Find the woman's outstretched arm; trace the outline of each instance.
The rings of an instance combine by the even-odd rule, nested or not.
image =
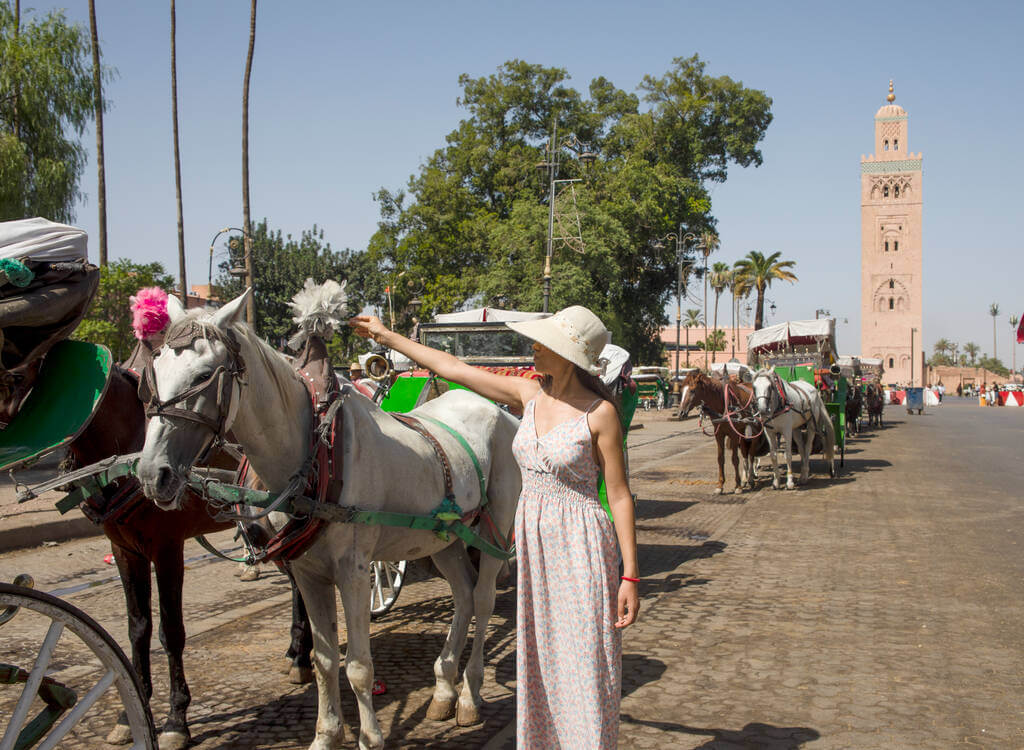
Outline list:
[[[375,316],[361,316],[353,317],[349,322],[359,336],[372,339],[377,343],[401,353],[445,379],[460,384],[489,399],[521,409],[540,390],[537,381],[521,378],[501,376],[467,364],[449,354],[413,341],[389,329]]]

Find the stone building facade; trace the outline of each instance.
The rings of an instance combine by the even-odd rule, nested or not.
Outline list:
[[[907,112],[896,103],[891,80],[887,102],[875,115],[875,153],[861,159],[862,269],[861,356],[883,359],[886,383],[910,383],[912,370],[915,385],[920,385],[925,375],[922,371],[922,155],[909,152]]]

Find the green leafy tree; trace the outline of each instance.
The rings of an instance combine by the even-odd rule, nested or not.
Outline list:
[[[954,351],[955,347],[950,341],[944,338],[941,338],[934,343],[934,354],[929,360],[930,366],[949,366],[955,364],[956,360]]]
[[[675,289],[677,265],[675,249],[657,240],[682,224],[695,232],[709,231],[714,225],[707,183],[725,181],[728,164],[757,165],[762,161],[758,146],[771,119],[769,97],[728,78],[707,75],[704,62],[695,57],[676,59],[666,75],[644,77],[639,96],[619,89],[605,78],[593,79],[585,96],[568,85],[567,71],[515,60],[504,63],[493,76],[459,78],[464,118],[401,191],[380,190],[376,196],[380,210],[379,229],[369,243],[369,251],[386,276],[423,279],[423,318],[455,309],[471,300],[491,304],[501,296],[511,308],[541,310],[548,223],[549,170],[536,168],[559,154],[558,180],[582,179],[573,185],[562,184],[556,205],[574,228],[578,217],[584,251],[577,254],[558,241],[553,244],[551,308],[583,303],[595,311],[612,330],[614,340],[631,351],[638,361],[658,361],[663,354],[658,331],[667,321],[664,309]],[[572,155],[586,150],[597,156],[589,168]],[[549,142],[555,124],[560,138],[551,149]]]
[[[88,157],[80,139],[86,126],[94,117],[94,100],[97,95],[93,78],[90,38],[87,29],[68,23],[62,11],[54,11],[23,21],[19,12],[5,0],[0,2],[0,221],[40,216],[59,221],[73,221],[73,205],[80,196],[79,183]]]
[[[170,292],[174,289],[174,280],[160,263],[139,264],[126,259],[121,259],[101,267],[97,292],[86,315],[73,334],[72,338],[104,345],[110,349],[116,362],[124,361],[134,348],[136,341],[131,325],[130,297],[143,287],[158,286]]]
[[[975,366],[978,355],[980,352],[980,346],[973,342],[967,342],[964,346],[964,353],[968,356],[971,366]]]
[[[726,337],[724,330],[715,328],[707,337],[707,341],[698,341],[697,345],[700,349],[708,351],[725,351]]]
[[[351,314],[356,314],[369,304],[379,303],[383,293],[380,274],[367,254],[348,250],[336,252],[324,240],[323,231],[316,226],[302,233],[298,240],[270,230],[265,219],[253,228],[251,248],[254,271],[255,325],[257,333],[279,348],[283,348],[294,329],[289,302],[309,277],[319,284],[327,279],[348,280],[348,306]],[[329,349],[338,364],[368,347],[345,327],[330,344]],[[226,302],[244,292],[244,281],[229,273],[231,261],[219,264],[220,273],[214,292],[217,298]],[[235,235],[226,241],[242,248],[242,236]]]
[[[763,326],[765,293],[774,280],[784,280],[793,283],[799,279],[789,270],[795,265],[794,261],[780,261],[781,252],[775,252],[770,255],[766,255],[757,251],[751,251],[747,256],[736,262],[736,270],[757,293],[754,328],[759,331]]]
[[[984,356],[979,360],[978,365],[983,368],[1003,377],[1009,377],[1010,371],[1001,361],[1001,360],[995,357]]]

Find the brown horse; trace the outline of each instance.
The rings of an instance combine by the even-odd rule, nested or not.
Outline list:
[[[884,398],[880,386],[876,384],[869,384],[866,390],[865,399],[866,409],[868,416],[868,427],[882,427],[882,415],[884,408]]]
[[[99,524],[111,542],[126,599],[133,664],[140,677],[148,701],[152,694],[150,647],[153,626],[150,565],[155,566],[160,612],[160,640],[168,656],[170,679],[170,711],[159,738],[162,750],[185,747],[191,741],[186,714],[191,699],[182,659],[186,636],[181,605],[184,573],[183,547],[186,539],[234,527],[233,523],[216,522],[207,511],[204,499],[186,492],[181,510],[162,511],[144,497],[137,480],[129,476],[104,487],[101,497],[93,495],[82,509]],[[145,410],[137,395],[137,382],[133,373],[115,365],[107,391],[87,428],[69,445],[69,465],[86,466],[109,456],[135,452],[144,445]],[[312,682],[310,656],[312,639],[305,609],[292,580],[293,600],[292,644],[287,654],[292,661],[290,676],[291,682]],[[131,739],[124,713],[108,737],[108,742],[123,744]]]
[[[722,382],[711,378],[698,370],[694,370],[683,381],[679,417],[684,418],[695,406],[700,406],[704,416],[710,417],[717,446],[718,480],[715,494],[722,494],[724,487],[725,443],[728,438],[731,451],[731,458],[735,476],[735,494],[741,494],[744,488],[754,489],[754,459],[760,452],[764,438],[763,428],[752,416],[753,392],[749,385],[729,380],[724,389]],[[739,453],[743,456],[744,476],[741,480]]]

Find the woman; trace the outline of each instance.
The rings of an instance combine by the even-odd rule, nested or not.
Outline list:
[[[634,622],[639,608],[637,560],[633,504],[625,472],[619,416],[610,391],[597,376],[604,371],[598,356],[611,337],[597,316],[584,307],[573,306],[544,319],[507,323],[509,327],[533,341],[535,369],[545,377],[539,381],[497,375],[464,363],[449,354],[421,345],[387,329],[375,316],[357,316],[350,321],[357,334],[404,354],[444,378],[524,413],[512,450],[522,470],[523,486],[515,522],[517,557],[517,747],[523,750],[616,748],[621,690],[621,630]],[[605,479],[614,527],[597,500],[598,471]]]

